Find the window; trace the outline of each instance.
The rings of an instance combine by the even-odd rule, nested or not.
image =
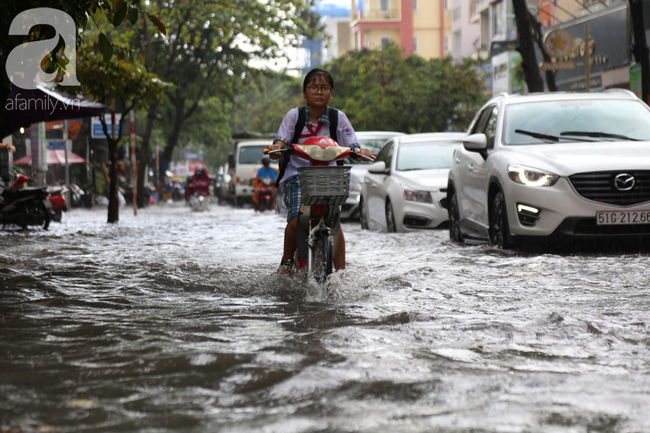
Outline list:
[[[485,129],[485,133],[487,140],[487,149],[493,149],[496,134],[496,130],[498,113],[498,108],[495,106],[492,111],[489,118]]]
[[[380,0],[380,11],[383,12],[388,12],[390,8],[390,0]]]
[[[459,21],[461,18],[461,7],[456,7],[458,8],[454,8],[452,12],[452,21],[455,22]]]
[[[416,54],[418,53],[418,37],[416,36],[414,36],[413,41],[413,53]]]
[[[470,20],[475,17],[477,16],[477,6],[478,0],[470,0],[470,12],[469,14]]]
[[[486,125],[491,112],[495,107],[491,106],[483,110],[480,115],[471,129],[471,134],[484,133]]]
[[[391,140],[391,142],[387,143],[379,153],[376,158],[376,161],[384,161],[386,165],[386,167],[388,170],[391,166],[393,151],[394,144]]]
[[[444,0],[444,10],[449,12],[450,8],[449,0]]]
[[[381,49],[385,49],[389,47],[391,44],[391,38],[386,36],[382,36],[384,37],[380,37],[380,47]]]
[[[419,7],[418,2],[419,4],[418,0],[413,0],[413,9],[416,13],[417,12]]]
[[[492,6],[491,12],[492,24],[492,36],[505,36],[506,31],[505,14],[503,6],[503,3],[497,3]]]
[[[239,153],[239,164],[258,164],[264,155],[264,150],[267,146],[241,146]]]
[[[497,106],[489,106],[481,112],[480,116],[471,129],[471,134],[485,133],[487,142],[487,149],[493,149],[495,140],[498,112]]]
[[[444,53],[442,54],[446,54],[450,52],[450,40],[449,35],[445,35],[444,38]]]

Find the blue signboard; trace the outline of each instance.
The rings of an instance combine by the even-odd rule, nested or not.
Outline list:
[[[104,133],[102,125],[99,117],[93,117],[91,123],[91,138],[106,138],[106,135]],[[109,134],[112,134],[111,115],[106,113],[105,118],[105,122],[106,122]],[[121,115],[116,114],[116,135],[119,136],[120,132],[120,125]]]
[[[64,144],[64,140],[48,140],[48,149],[51,150],[64,150],[65,148]]]

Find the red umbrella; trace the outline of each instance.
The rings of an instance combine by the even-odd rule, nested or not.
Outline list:
[[[47,149],[47,165],[65,164],[65,152],[63,149],[53,150]],[[68,152],[68,164],[82,163],[86,163],[86,159],[72,152]],[[14,160],[14,164],[19,165],[32,165],[32,158],[29,154],[15,161]]]

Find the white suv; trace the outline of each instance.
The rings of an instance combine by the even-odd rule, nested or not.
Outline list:
[[[525,237],[543,238],[547,240],[624,238],[637,239],[641,236],[650,236],[650,108],[631,92],[624,90],[609,90],[604,92],[515,95],[500,94],[488,101],[474,118],[461,148],[455,152],[448,180],[448,207],[451,239],[457,242],[468,240],[486,241],[501,248],[513,247]]]

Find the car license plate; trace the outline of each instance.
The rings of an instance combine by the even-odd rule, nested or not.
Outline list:
[[[622,225],[645,224],[650,224],[650,211],[618,211],[614,212],[596,212],[596,219],[597,225]]]

